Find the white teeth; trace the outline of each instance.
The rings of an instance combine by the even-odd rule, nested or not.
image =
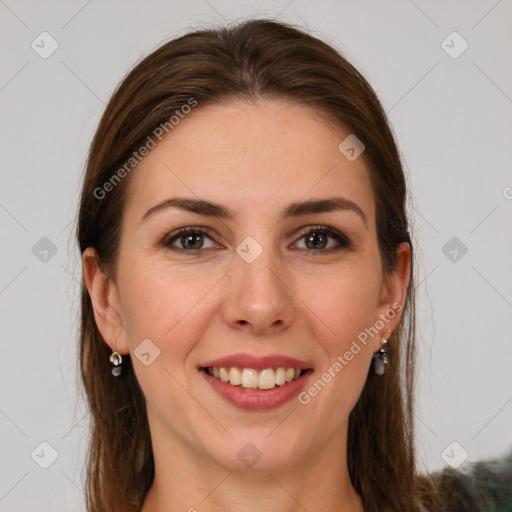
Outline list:
[[[275,377],[275,381],[276,385],[282,385],[286,383],[286,372],[285,368],[281,367],[279,367],[276,371]]]
[[[258,374],[257,370],[254,369],[244,368],[242,374],[242,381],[241,383],[243,387],[250,388],[257,388],[258,386]]]
[[[274,388],[276,384],[275,381],[275,374],[273,369],[265,369],[260,372],[259,377],[259,383],[258,387],[261,389],[270,389]]]
[[[232,366],[229,372],[229,382],[234,385],[238,385],[242,384],[242,376],[241,371],[237,368]]]
[[[265,390],[272,389],[298,379],[302,370],[293,368],[286,368],[282,367],[274,368],[267,368],[260,371],[250,368],[224,367],[210,367],[205,370],[208,374],[222,381],[233,385],[251,389],[260,389]]]
[[[222,367],[220,369],[220,378],[223,382],[227,382],[229,381],[229,377],[226,368]]]

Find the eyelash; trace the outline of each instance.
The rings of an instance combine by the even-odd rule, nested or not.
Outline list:
[[[324,252],[328,253],[343,249],[349,250],[353,249],[353,245],[348,237],[336,230],[327,226],[318,225],[307,228],[300,232],[297,241],[312,233],[319,233],[326,234],[338,241],[339,247],[332,247],[328,249],[299,249],[307,252],[311,254],[318,254]],[[201,234],[213,239],[213,234],[209,229],[205,228],[186,227],[178,230],[165,236],[161,243],[164,247],[183,254],[197,255],[206,249],[186,249],[177,247],[172,245],[175,240],[190,234]]]

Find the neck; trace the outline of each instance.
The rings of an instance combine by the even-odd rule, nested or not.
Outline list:
[[[150,421],[155,464],[155,476],[153,484],[145,499],[141,512],[217,512],[232,512],[242,510],[246,512],[259,512],[271,510],[275,512],[303,512],[307,510],[321,510],[325,512],[364,512],[362,501],[351,484],[346,461],[346,428],[342,435],[309,453],[305,453],[303,459],[285,467],[266,467],[262,464],[257,464],[253,468],[242,471],[223,466],[169,433],[165,426],[154,417]]]

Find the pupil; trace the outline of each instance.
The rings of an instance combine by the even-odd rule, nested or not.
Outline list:
[[[307,238],[306,246],[309,248],[323,248],[325,247],[327,243],[326,236],[324,233],[311,233]],[[314,244],[313,247],[310,247],[309,243],[311,242]],[[316,245],[319,241],[320,245]]]
[[[181,241],[185,249],[197,249],[201,248],[202,242],[202,238],[201,240],[202,235],[198,234],[190,234],[192,235],[188,235],[181,237]],[[190,245],[186,245],[189,243],[190,241]]]

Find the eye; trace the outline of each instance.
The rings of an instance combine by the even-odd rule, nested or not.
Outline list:
[[[180,229],[165,236],[161,243],[165,247],[169,249],[187,254],[197,254],[205,249],[218,248],[219,246],[214,242],[213,237],[208,228],[188,227]],[[329,252],[343,249],[352,249],[353,246],[351,242],[344,234],[330,227],[318,225],[304,229],[300,234],[299,240],[305,240],[305,247],[298,247],[311,253]],[[206,240],[210,240],[210,246],[205,246]]]
[[[202,249],[218,247],[214,242],[211,246],[204,247],[205,239],[208,239],[213,242],[212,238],[208,233],[210,232],[204,228],[201,229],[192,227],[188,227],[186,228],[182,228],[175,232],[166,235],[162,242],[163,246],[171,249],[187,253],[196,253]]]
[[[298,247],[311,252],[327,252],[344,248],[347,249],[352,249],[352,243],[345,235],[334,229],[326,226],[322,226],[318,226],[310,227],[300,233],[301,238],[299,240],[305,240],[305,247]],[[329,245],[329,239],[333,239],[336,243]]]

